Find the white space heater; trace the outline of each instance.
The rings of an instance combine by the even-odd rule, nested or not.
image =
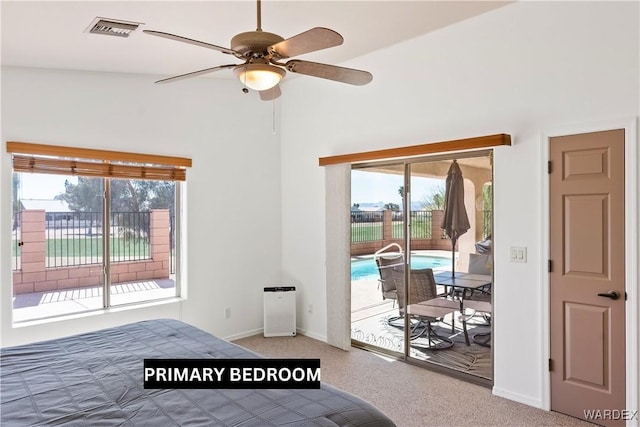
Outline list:
[[[264,337],[285,336],[296,336],[296,294],[295,287],[289,286],[282,286],[278,287],[264,287]]]

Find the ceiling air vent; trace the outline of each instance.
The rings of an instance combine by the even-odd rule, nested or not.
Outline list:
[[[140,23],[123,21],[119,20],[103,18],[97,17],[88,28],[87,32],[96,34],[109,35],[121,37],[127,37],[141,25]]]

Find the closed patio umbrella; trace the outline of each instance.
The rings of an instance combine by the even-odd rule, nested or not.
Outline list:
[[[447,173],[444,206],[444,217],[441,227],[451,239],[452,247],[452,278],[455,274],[455,248],[458,237],[469,230],[470,226],[464,202],[464,184],[461,170],[456,160],[453,161]]]

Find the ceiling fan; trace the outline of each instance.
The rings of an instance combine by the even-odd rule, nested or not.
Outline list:
[[[285,76],[286,71],[356,85],[365,85],[372,81],[373,75],[366,71],[301,60],[291,59],[285,62],[281,62],[292,57],[343,44],[343,38],[339,33],[326,28],[316,27],[287,39],[276,34],[262,31],[261,26],[261,0],[257,0],[257,31],[244,32],[236,35],[231,39],[231,49],[168,33],[144,29],[144,33],[211,49],[234,56],[245,62],[238,64],[221,65],[163,79],[154,83],[166,83],[231,68],[244,86],[243,90],[245,94],[250,89],[258,91],[262,100],[271,100],[280,96],[279,82]]]

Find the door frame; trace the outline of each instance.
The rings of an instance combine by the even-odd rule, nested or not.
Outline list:
[[[490,182],[495,189],[495,167],[492,160],[495,152],[495,147],[474,150],[460,150],[437,154],[429,154],[422,156],[394,158],[377,161],[350,163],[348,173],[349,201],[345,206],[348,211],[353,202],[351,198],[351,171],[356,170],[365,170],[369,168],[389,165],[402,167],[403,184],[407,195],[403,200],[403,211],[408,213],[412,201],[411,170],[412,165],[426,163],[485,157],[489,158],[490,166]],[[379,353],[413,365],[422,367],[458,379],[490,388],[494,385],[495,378],[494,345],[492,344],[490,349],[491,359],[491,375],[490,379],[455,369],[451,367],[415,358],[409,355],[411,346],[410,341],[406,336],[409,330],[409,318],[404,316],[405,328],[404,344],[402,352],[396,352],[379,347],[373,344],[361,343],[354,345],[350,330],[351,322],[351,292],[350,269],[346,276],[346,287],[342,290],[348,293],[348,310],[342,310],[348,314],[348,326],[345,330],[346,335],[343,339],[344,344],[349,340],[351,346]],[[405,257],[405,270],[409,271],[411,247],[411,232],[407,221],[403,219],[405,253],[409,256]],[[346,234],[349,249],[346,254],[350,254],[350,222]],[[409,282],[408,275],[404,275],[404,285],[408,290]],[[327,269],[327,286],[332,283],[329,279],[330,273]],[[491,223],[492,230],[495,230],[494,214]],[[492,189],[492,211],[494,211],[494,198]],[[329,344],[338,347],[333,341],[326,340]],[[491,321],[491,333],[495,330]],[[495,261],[495,251],[491,257]],[[324,178],[329,189],[328,179]],[[330,243],[328,238],[327,246],[329,249]],[[328,296],[334,293],[328,290]],[[345,347],[339,347],[344,350],[349,350]],[[346,256],[344,258],[348,260],[351,258]],[[340,282],[335,286],[341,286]],[[327,236],[331,235],[328,230]]]
[[[540,215],[542,220],[540,254],[540,260],[548,260],[550,256],[549,176],[547,172],[547,165],[549,158],[550,139],[554,137],[618,129],[625,129],[625,266],[625,287],[628,303],[625,308],[626,331],[625,335],[626,353],[626,409],[638,409],[639,402],[640,364],[639,354],[640,350],[639,307],[640,289],[638,289],[638,264],[640,263],[638,229],[640,213],[638,206],[638,171],[640,164],[637,130],[637,117],[630,118],[568,125],[551,129],[541,135],[541,192]],[[551,384],[547,361],[550,357],[550,283],[547,262],[540,262],[541,298],[540,313],[541,325],[540,344],[542,399],[543,409],[551,410]]]

